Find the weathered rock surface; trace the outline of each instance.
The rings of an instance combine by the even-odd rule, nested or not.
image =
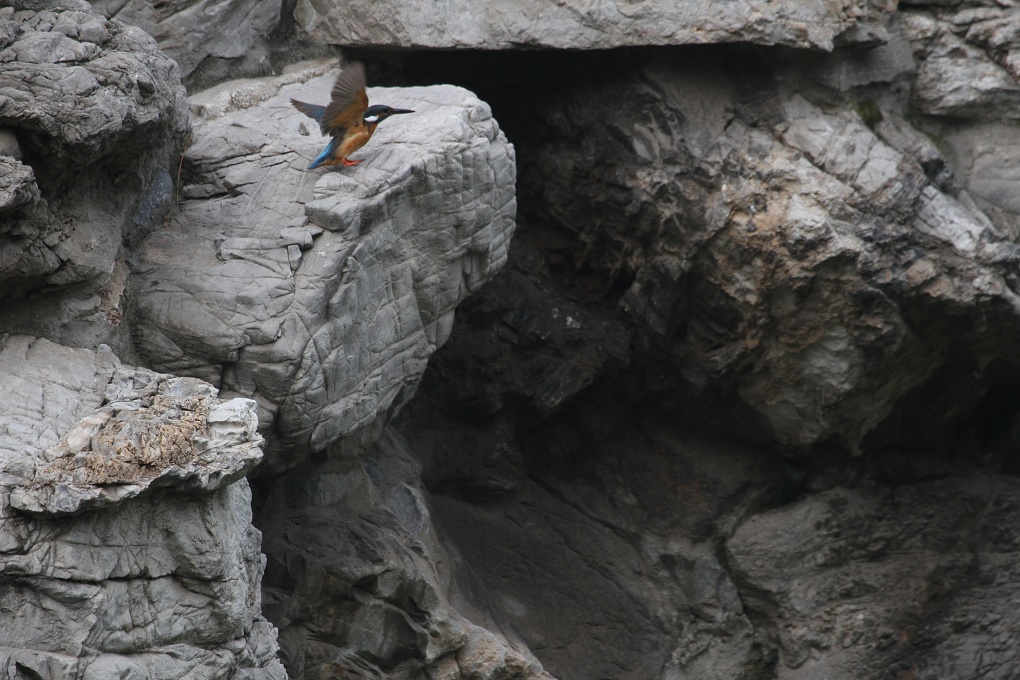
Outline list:
[[[781,646],[785,668],[777,677],[784,679],[826,677],[1006,678],[1014,675],[1018,662],[1013,604],[1017,596],[1016,552],[1020,486],[1014,478],[976,475],[961,479],[939,481],[888,489],[834,489],[747,519],[736,530],[727,546],[727,555],[746,602],[767,617],[759,624],[775,636]]]
[[[101,0],[93,3],[96,10],[106,16],[143,29],[155,39],[164,53],[178,63],[183,77],[190,75],[206,60],[247,61],[267,61],[267,38],[279,21],[282,0],[259,0],[255,2],[240,0],[176,0],[172,2],[154,3],[137,0]]]
[[[228,394],[256,398],[276,438],[298,456],[339,442],[362,447],[370,443],[389,414],[411,397],[429,356],[448,337],[455,305],[503,266],[515,216],[513,153],[484,103],[459,88],[370,89],[371,100],[414,109],[417,113],[386,122],[358,155],[365,163],[339,172],[309,172],[304,169],[325,143],[313,122],[291,107],[289,98],[322,101],[333,84],[335,64],[321,62],[296,68],[276,78],[233,83],[193,96],[195,140],[186,155],[182,205],[167,227],[157,231],[137,250],[130,284],[136,301],[138,346],[156,369],[206,378]],[[294,464],[283,454],[270,465]]]
[[[1020,200],[1015,189],[1020,176],[1017,171],[1020,150],[1020,36],[1016,28],[1019,17],[1017,8],[963,4],[956,7],[916,9],[903,13],[903,33],[908,37],[919,67],[913,86],[913,102],[919,111],[930,116],[920,121],[922,128],[935,139],[949,156],[957,177],[978,205],[998,227],[1016,237],[1015,225],[999,211],[1020,212]]]
[[[597,401],[579,396],[557,422],[541,430],[544,436],[526,449],[527,477],[513,494],[484,493],[497,452],[469,442],[482,429],[461,421],[461,436],[433,440],[421,447],[427,470],[442,455],[448,471],[453,458],[464,462],[460,478],[434,479],[443,494],[434,497],[437,527],[457,556],[457,576],[473,584],[474,602],[485,602],[501,626],[516,632],[556,678],[621,677],[646,678],[694,677],[719,680],[744,677],[747,668],[775,662],[746,615],[737,589],[712,549],[713,536],[726,531],[733,517],[762,500],[770,485],[781,479],[781,464],[755,451],[679,435],[668,427],[618,403],[611,409],[600,408]],[[408,432],[413,442],[438,414],[428,409]],[[465,479],[480,467],[478,458],[490,464],[470,487]]]
[[[548,2],[540,0],[498,0],[486,2],[459,0],[439,4],[421,1],[358,0],[332,4],[298,0],[294,12],[299,26],[316,39],[336,45],[382,47],[510,49],[525,47],[577,49],[603,49],[624,46],[698,44],[721,42],[745,42],[831,50],[836,42],[869,41],[883,35],[882,20],[894,7],[884,2],[803,2],[799,0],[759,1],[719,4],[655,0],[637,3],[616,0]]]
[[[436,356],[400,427],[423,464],[438,531],[476,580],[471,601],[485,602],[500,627],[517,631],[549,673],[566,680],[599,677],[841,678],[1010,676],[1011,584],[999,526],[1009,519],[1020,440],[1018,433],[1017,181],[1011,170],[1016,125],[982,111],[969,120],[917,113],[922,99],[933,101],[910,29],[892,26],[890,43],[867,52],[838,52],[830,57],[721,50],[507,58],[498,87],[524,102],[513,118],[494,108],[519,149],[522,217],[507,269],[460,308],[451,340]],[[512,78],[516,65],[543,63],[544,78]],[[945,79],[937,85],[947,92],[966,82]],[[489,61],[476,82],[497,71]]]
[[[482,48],[490,53],[386,53],[391,78],[449,60],[428,82],[458,80],[471,69],[521,153],[523,225],[506,270],[484,287],[506,259],[514,220],[513,153],[479,99],[453,87],[371,90],[372,99],[419,111],[383,124],[355,169],[304,171],[325,141],[286,99],[326,100],[334,64],[306,64],[269,79],[230,82],[191,98],[194,132],[182,170],[180,213],[133,253],[127,325],[156,369],[205,378],[236,399],[220,404],[196,381],[109,365],[102,352],[53,363],[83,406],[72,413],[33,412],[6,431],[26,446],[45,440],[43,465],[4,467],[13,483],[2,496],[11,602],[39,602],[45,624],[10,633],[17,649],[3,667],[58,668],[80,675],[280,677],[271,625],[257,617],[257,534],[250,528],[243,475],[257,456],[250,397],[274,451],[255,483],[256,521],[266,534],[265,615],[280,626],[282,656],[293,677],[592,678],[1012,677],[1012,552],[1020,406],[1018,262],[1020,155],[1017,10],[1006,3],[801,4],[535,3],[395,3],[103,3],[104,12],[147,21],[192,73],[244,67],[282,49],[265,41],[280,7],[297,21],[315,39],[345,47]],[[71,106],[26,135],[20,120],[0,119],[0,205],[14,243],[47,238],[45,210],[88,204],[62,225],[102,212],[84,191],[57,199],[102,159],[102,182],[134,161],[109,152],[101,131],[70,141]],[[47,10],[0,10],[0,68],[83,68],[113,49],[127,30],[79,5]],[[126,270],[75,267],[75,305],[26,303],[33,323],[57,337],[102,338],[59,325],[101,302],[115,319]],[[134,214],[144,232],[172,193],[170,181],[136,182],[126,173]],[[10,295],[67,285],[42,269],[7,277]],[[222,414],[232,445],[214,447],[187,429]],[[683,48],[561,55],[523,47],[589,48],[688,44]],[[98,373],[104,385],[129,376],[147,396],[80,387]],[[124,620],[114,606],[143,581],[146,595]],[[46,163],[49,123],[70,171]],[[76,70],[52,78],[74,91],[85,78]],[[399,410],[408,444],[384,424]],[[120,233],[96,244],[104,254],[120,248]],[[62,622],[97,621],[87,634]]]
[[[904,33],[910,42],[919,65],[913,102],[920,112],[930,115],[999,120],[1020,118],[1020,39],[1016,27],[1020,12],[1014,7],[976,7],[964,5],[955,8],[932,12],[913,11],[904,13],[902,23]]]
[[[139,29],[104,19],[86,3],[69,0],[38,9],[34,2],[0,8],[0,127],[4,128],[3,178],[0,182],[0,299],[4,299],[0,325],[6,331],[27,332],[90,347],[105,341],[130,355],[125,330],[119,327],[125,270],[120,245],[161,219],[173,191],[168,171],[187,134],[185,100],[175,63],[159,52],[153,39]],[[43,296],[25,302],[25,294],[44,292]]]
[[[250,492],[242,476],[262,458],[254,402],[218,400],[211,385],[124,366],[109,352],[70,348],[26,336],[4,336],[0,348],[0,369],[6,386],[0,398],[0,582],[0,606],[9,625],[0,627],[0,666],[9,677],[122,677],[152,678],[209,677],[285,678],[276,656],[275,628],[261,617],[259,588],[263,566],[258,533],[251,525]]]
[[[433,529],[429,498],[419,485],[420,466],[402,440],[388,429],[362,458],[341,458],[318,464],[307,461],[283,476],[256,482],[268,561],[265,584],[265,612],[280,628],[281,655],[292,678],[353,677],[474,679],[551,680],[520,640],[492,625],[485,612],[471,609],[458,587],[466,582],[453,565],[464,565],[457,555],[449,555]]]
[[[698,400],[721,396],[710,411],[733,428],[748,428],[742,412],[728,419],[721,405],[737,397],[761,416],[762,431],[747,433],[795,448],[835,441],[859,452],[864,437],[891,412],[892,406],[959,347],[979,364],[1007,349],[1008,328],[1018,328],[1020,305],[1010,274],[1020,250],[964,193],[944,194],[926,173],[945,183],[933,146],[921,144],[892,110],[885,115],[886,127],[870,130],[858,113],[811,100],[810,85],[726,76],[723,63],[651,62],[638,77],[613,79],[599,88],[564,95],[538,112],[555,130],[526,160],[536,172],[522,175],[536,215],[569,231],[575,240],[567,255],[596,268],[616,286],[627,286],[618,303],[639,328],[638,344],[667,352],[663,367]],[[996,324],[1002,331],[992,341],[973,324]]]

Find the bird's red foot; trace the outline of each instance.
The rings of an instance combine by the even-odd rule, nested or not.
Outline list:
[[[340,161],[344,166],[352,166],[360,163],[365,159],[354,160],[350,160],[346,158],[341,158]]]

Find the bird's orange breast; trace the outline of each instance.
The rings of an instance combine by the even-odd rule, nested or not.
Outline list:
[[[368,142],[374,131],[375,125],[369,126],[362,125],[357,127],[348,129],[339,147],[337,154],[338,158],[346,158],[352,153],[363,146]]]

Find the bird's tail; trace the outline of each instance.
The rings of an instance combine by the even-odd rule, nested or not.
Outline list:
[[[330,159],[333,155],[339,142],[339,138],[333,138],[327,146],[312,162],[308,167],[309,170],[318,167]]]

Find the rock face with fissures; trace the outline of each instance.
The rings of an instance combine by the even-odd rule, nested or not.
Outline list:
[[[363,163],[337,172],[305,169],[326,143],[315,123],[292,107],[289,100],[323,101],[336,75],[335,61],[299,65],[272,79],[233,82],[191,97],[196,140],[185,154],[181,206],[168,225],[154,233],[136,253],[130,284],[136,298],[138,347],[157,369],[206,377],[227,393],[254,398],[282,447],[298,453],[269,460],[269,465],[292,465],[305,453],[336,445],[367,446],[389,413],[410,398],[432,352],[447,339],[457,303],[488,280],[504,264],[515,217],[514,154],[485,104],[463,89],[448,86],[368,90],[370,100],[416,111],[383,122],[369,144],[355,154]]]
[[[0,9],[0,164],[0,295],[3,330],[34,334],[77,345],[109,344],[130,356],[130,342],[120,321],[124,314],[123,294],[127,270],[123,247],[162,219],[174,190],[169,170],[184,144],[188,128],[184,93],[176,64],[157,49],[156,42],[141,29],[105,19],[86,3],[68,0],[40,8],[37,3],[17,3]]]
[[[27,336],[4,336],[0,344],[0,366],[6,386],[0,399],[0,579],[5,585],[0,603],[12,625],[2,627],[0,668],[18,668],[16,677],[137,677],[141,678],[240,677],[281,680],[286,676],[277,658],[276,629],[261,616],[260,591],[264,559],[260,552],[260,534],[251,524],[251,495],[244,477],[262,458],[254,403],[246,399],[220,400],[212,386],[192,378],[179,378],[121,364],[110,352],[70,348]]]

